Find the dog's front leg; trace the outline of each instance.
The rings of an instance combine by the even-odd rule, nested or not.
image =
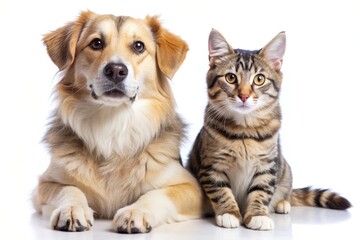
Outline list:
[[[201,192],[196,184],[191,182],[174,185],[150,191],[142,196],[133,204],[118,210],[113,220],[113,230],[120,233],[145,233],[151,231],[152,227],[165,223],[169,223],[177,221],[182,221],[201,217],[202,213],[201,196]]]
[[[50,224],[53,229],[63,231],[82,231],[89,230],[92,226],[94,221],[93,214],[93,210],[89,208],[87,200],[84,193],[80,189],[76,187],[63,185],[58,183],[48,182],[41,182],[39,185],[34,194],[34,204],[36,209],[46,215],[50,216]]]

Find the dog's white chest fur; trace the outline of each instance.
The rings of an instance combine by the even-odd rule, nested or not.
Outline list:
[[[139,100],[130,105],[124,105],[117,107],[100,106],[94,107],[94,103],[80,103],[74,107],[72,111],[66,115],[62,113],[63,121],[70,126],[85,143],[89,149],[97,154],[109,158],[113,153],[129,157],[148,144],[159,130],[161,121],[150,120],[160,116],[156,116],[151,112],[152,106],[151,101]]]

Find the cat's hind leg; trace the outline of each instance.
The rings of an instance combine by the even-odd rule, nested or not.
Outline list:
[[[289,201],[285,200],[282,200],[278,202],[276,207],[275,212],[281,214],[286,214],[290,213],[291,205]]]

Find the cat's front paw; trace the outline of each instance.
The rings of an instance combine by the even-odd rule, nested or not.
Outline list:
[[[137,209],[134,209],[130,207],[124,207],[126,208],[119,209],[114,217],[112,225],[114,231],[118,232],[119,233],[147,233],[151,231],[154,219],[152,215],[150,214]]]
[[[71,205],[67,206],[62,206],[54,210],[51,216],[50,221],[51,227],[56,230],[64,231],[77,232],[89,230],[93,225],[94,220],[93,215],[93,210],[86,206],[74,206]]]
[[[274,227],[274,223],[272,219],[268,216],[251,216],[253,217],[246,218],[245,225],[247,228],[257,230],[272,230]]]
[[[238,228],[240,225],[241,219],[234,215],[229,213],[226,213],[222,215],[217,215],[215,219],[216,219],[216,224],[221,227],[230,228]]]

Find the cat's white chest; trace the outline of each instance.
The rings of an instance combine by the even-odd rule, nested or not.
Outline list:
[[[238,159],[235,163],[232,169],[228,173],[228,175],[233,194],[242,212],[243,211],[244,211],[246,206],[247,192],[249,186],[255,173],[256,167],[256,161],[254,161],[246,159]]]

